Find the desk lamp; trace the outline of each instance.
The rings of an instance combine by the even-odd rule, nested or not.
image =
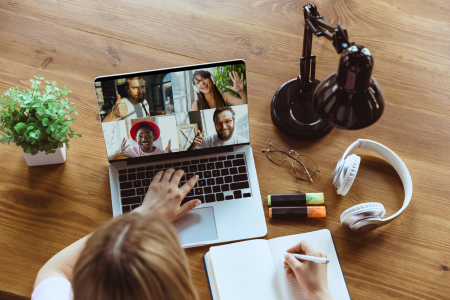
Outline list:
[[[282,132],[299,139],[306,140],[316,139],[324,136],[330,132],[334,127],[351,130],[364,128],[376,122],[382,115],[384,108],[384,98],[380,87],[375,79],[371,76],[373,65],[373,58],[369,49],[349,42],[346,29],[341,27],[339,23],[335,26],[330,24],[324,17],[320,15],[315,5],[311,3],[303,7],[305,21],[302,56],[300,60],[300,76],[285,83],[276,91],[271,103],[271,114],[273,122]],[[331,41],[338,54],[342,53],[339,64],[338,71],[329,75],[321,82],[315,78],[316,55],[311,55],[312,41],[312,33],[318,37],[324,37]]]

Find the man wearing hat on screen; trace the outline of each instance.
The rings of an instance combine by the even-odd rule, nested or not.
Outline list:
[[[127,141],[125,137],[123,140],[120,149],[107,159],[112,160],[116,160],[119,156],[132,157],[137,157],[153,155],[158,154],[162,154],[170,152],[171,140],[169,140],[168,145],[165,150],[157,147],[152,144],[160,137],[160,129],[155,123],[147,121],[141,121],[133,125],[130,131],[130,136],[139,144],[133,146],[127,145]]]

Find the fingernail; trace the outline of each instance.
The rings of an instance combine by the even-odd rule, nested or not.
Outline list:
[[[198,178],[199,178],[199,175],[193,175]]]
[[[195,206],[197,206],[201,204],[202,202],[199,200],[198,199],[195,203]]]

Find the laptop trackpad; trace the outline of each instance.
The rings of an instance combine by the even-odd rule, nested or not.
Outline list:
[[[195,209],[190,211],[180,218],[172,223],[176,228],[180,235],[182,245],[190,244],[195,243],[201,243],[207,241],[214,240],[218,239],[215,221],[213,207],[206,207],[204,208]]]

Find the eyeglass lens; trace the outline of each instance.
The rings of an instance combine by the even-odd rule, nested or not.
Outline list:
[[[313,160],[307,156],[298,156],[296,160],[296,161],[293,162],[293,169],[294,173],[298,178],[305,179],[309,179],[309,177],[314,175],[315,174],[317,170],[317,166],[314,160]],[[309,172],[309,176],[308,175]]]
[[[266,152],[267,156],[271,161],[276,162],[284,160],[287,156],[287,154],[290,150],[289,146],[284,141],[276,139],[269,141],[266,148],[267,148]]]

